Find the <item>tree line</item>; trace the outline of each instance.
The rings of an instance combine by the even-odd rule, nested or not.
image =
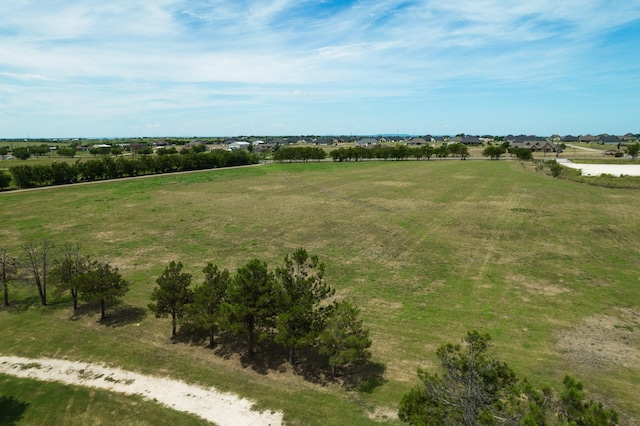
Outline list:
[[[203,270],[204,278],[200,285],[192,286],[192,275],[183,271],[183,263],[172,261],[157,279],[148,308],[159,318],[171,317],[172,337],[177,337],[179,325],[183,326],[183,333],[195,336],[207,334],[211,348],[215,345],[217,336],[228,335],[246,338],[246,354],[250,359],[254,356],[256,344],[266,338],[288,349],[288,363],[295,364],[298,349],[307,348],[326,358],[334,376],[337,367],[369,359],[371,342],[368,329],[364,327],[358,308],[346,300],[334,300],[335,291],[324,282],[324,264],[301,248],[284,257],[283,264],[271,270],[265,262],[255,258],[232,273],[209,262]],[[70,294],[75,315],[81,301],[100,306],[101,319],[106,318],[108,305],[123,297],[129,291],[130,283],[123,278],[118,269],[107,262],[97,261],[82,253],[79,246],[68,244],[58,247],[49,239],[26,242],[22,247],[23,255],[21,259],[10,256],[6,249],[0,249],[0,276],[5,306],[9,306],[9,285],[13,282],[24,282],[36,288],[41,306],[48,306],[51,290],[56,298],[66,294]]]
[[[22,259],[10,255],[6,248],[0,249],[0,283],[2,287],[4,299],[4,306],[9,306],[9,285],[13,282],[27,282],[36,288],[41,306],[47,306],[50,298],[50,291],[52,286],[54,296],[59,297],[66,292],[70,293],[73,303],[74,312],[78,311],[78,301],[82,300],[88,303],[100,303],[101,318],[106,318],[106,305],[124,296],[129,291],[129,282],[124,279],[117,268],[112,266],[107,262],[100,262],[82,254],[78,245],[66,244],[58,248],[52,240],[48,239],[38,241],[30,241],[21,246],[24,254]]]
[[[229,151],[220,150],[209,152],[200,152],[196,150],[181,154],[171,154],[155,156],[121,157],[115,158],[108,156],[82,161],[78,160],[74,163],[60,162],[55,162],[48,165],[20,165],[11,167],[10,171],[15,185],[21,188],[27,188],[111,179],[184,171],[209,169],[254,164],[258,162],[257,158],[245,150]]]
[[[347,161],[355,161],[375,159],[387,160],[391,159],[399,161],[414,158],[418,160],[425,158],[428,160],[432,157],[444,158],[449,156],[458,157],[464,160],[470,154],[467,145],[456,143],[454,144],[445,144],[435,147],[431,145],[427,145],[416,147],[411,147],[403,144],[383,145],[378,145],[371,147],[345,147],[332,151],[330,154],[333,160],[338,162]]]
[[[326,357],[334,375],[336,367],[355,362],[369,359],[371,342],[368,331],[359,317],[359,309],[348,301],[333,301],[334,291],[324,281],[324,264],[319,262],[318,257],[309,255],[305,249],[300,248],[284,258],[284,264],[270,270],[266,263],[258,259],[253,259],[232,273],[211,263],[203,269],[204,279],[195,289],[191,287],[192,275],[184,272],[182,262],[171,262],[157,280],[149,308],[158,318],[171,317],[172,336],[176,336],[178,323],[189,329],[197,329],[208,335],[210,347],[215,345],[215,336],[225,333],[246,338],[246,355],[253,358],[256,343],[264,339],[270,339],[288,349],[288,363],[293,364],[296,358],[296,351],[301,348],[313,349],[319,354]]]

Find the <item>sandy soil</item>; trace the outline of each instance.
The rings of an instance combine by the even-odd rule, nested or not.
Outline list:
[[[98,388],[128,394],[136,394],[164,405],[176,410],[194,414],[220,426],[233,425],[254,425],[265,426],[282,424],[282,412],[259,412],[252,409],[253,403],[232,394],[220,392],[213,388],[205,388],[187,384],[177,380],[148,376],[113,368],[79,362],[51,359],[32,359],[9,356],[0,356],[0,373],[44,381],[55,381],[67,384]]]
[[[630,176],[640,176],[640,165],[636,164],[627,165],[621,164],[576,164],[567,159],[557,158],[556,161],[562,165],[568,167],[581,170],[583,176],[598,176],[602,174],[609,174],[615,176],[619,176],[623,175]]]

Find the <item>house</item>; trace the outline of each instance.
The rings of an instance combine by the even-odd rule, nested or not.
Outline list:
[[[465,136],[461,138],[460,142],[461,144],[469,146],[473,146],[482,145],[482,142],[478,136]]]
[[[533,152],[558,152],[558,148],[556,144],[553,143],[546,140],[541,141],[537,140],[532,141],[527,141],[511,142],[510,145],[511,148],[524,148],[529,149]]]
[[[568,142],[570,143],[579,142],[579,141],[578,137],[570,135],[566,135],[562,139],[561,138],[562,142]]]
[[[425,146],[429,145],[430,142],[425,139],[421,137],[415,137],[417,138],[413,138],[406,143],[409,146],[414,146],[412,147],[421,146]]]
[[[229,150],[231,150],[248,149],[251,144],[251,143],[244,141],[236,141],[229,144]]]
[[[378,144],[378,141],[374,138],[363,138],[359,140],[355,143],[359,146],[374,146]]]
[[[598,142],[598,138],[589,134],[587,134],[579,137],[579,142],[589,143],[594,142]]]
[[[614,135],[601,135],[603,136],[599,139],[601,144],[610,145],[618,145],[622,143],[623,142],[621,139]]]

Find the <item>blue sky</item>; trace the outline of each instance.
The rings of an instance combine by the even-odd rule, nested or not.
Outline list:
[[[392,133],[417,134],[587,134],[640,132],[640,0],[468,0],[426,1],[184,0],[54,0],[50,1],[4,0],[0,4],[0,138],[270,135],[298,134],[333,135]]]

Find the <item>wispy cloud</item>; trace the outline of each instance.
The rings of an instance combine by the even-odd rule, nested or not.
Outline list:
[[[504,114],[501,119],[486,120],[482,132],[501,132],[513,109],[514,97],[544,109],[560,95],[573,96],[578,92],[583,100],[615,104],[613,96],[629,96],[640,91],[639,61],[628,59],[639,46],[640,1],[582,0],[550,1],[454,0],[446,2],[389,0],[372,1],[216,0],[156,0],[96,2],[59,1],[48,3],[26,0],[0,3],[0,133],[0,137],[30,134],[62,136],[78,114],[88,116],[106,132],[119,134],[114,123],[143,132],[149,122],[176,123],[170,127],[179,132],[185,122],[202,133],[215,134],[238,130],[221,122],[207,128],[207,117],[223,116],[237,124],[252,121],[253,130],[273,131],[273,122],[288,123],[273,114],[295,118],[290,133],[308,133],[306,126],[328,133],[344,133],[342,116],[355,116],[372,132],[389,130],[375,127],[383,121],[412,132],[443,132],[445,128],[421,128],[414,118],[405,121],[406,116],[433,116],[444,102],[456,102],[457,109],[446,107],[459,116],[445,121],[462,123],[478,111],[468,106],[481,96],[495,115]],[[584,108],[584,118],[571,118],[570,124],[530,122],[536,132],[579,131],[581,125],[615,126],[622,131],[637,131],[625,112],[611,124],[596,116],[597,108]],[[34,116],[51,116],[53,104],[60,117],[55,123],[34,130]],[[360,115],[364,104],[370,118]],[[274,114],[261,113],[261,108],[270,108]],[[311,121],[309,113],[324,119]],[[92,127],[82,131],[94,135]]]

